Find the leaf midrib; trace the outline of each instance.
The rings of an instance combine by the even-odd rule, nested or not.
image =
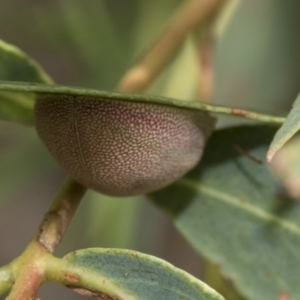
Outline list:
[[[228,194],[223,191],[221,192],[217,191],[213,188],[202,184],[200,184],[196,181],[186,178],[181,178],[176,184],[182,185],[207,195],[215,199],[228,204],[239,208],[243,211],[245,211],[254,216],[267,222],[274,223],[299,236],[300,236],[300,226],[296,225],[289,221],[283,219],[252,204],[248,202],[243,202],[237,197]]]

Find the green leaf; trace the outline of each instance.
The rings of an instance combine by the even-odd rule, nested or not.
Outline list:
[[[73,288],[80,293],[93,296],[100,299],[148,300],[156,300],[160,299],[165,300],[187,299],[192,300],[224,300],[224,298],[218,294],[208,286],[187,273],[158,258],[133,251],[118,249],[97,249],[95,248],[76,251],[67,255],[62,259],[57,259],[54,261],[50,258],[47,265],[47,279],[56,281]]]
[[[33,110],[35,98],[34,94],[13,93],[7,92],[0,92],[0,119],[7,121],[10,121],[20,123],[27,125],[31,125],[34,124]]]
[[[31,59],[19,49],[0,40],[0,80],[5,81],[21,81],[43,83],[52,83],[52,81],[49,77],[36,62]],[[33,107],[35,98],[33,94],[1,92],[0,95],[0,119],[4,120],[17,122],[25,124],[33,124]]]
[[[178,99],[182,99],[186,101],[193,101],[198,97],[195,97],[197,86],[198,88],[199,74],[199,41],[197,40],[191,34],[182,45],[181,49],[178,52],[175,59],[166,67],[159,77],[155,80],[151,86],[147,91],[148,94],[158,94],[164,96]],[[186,74],[190,74],[187,77]]]
[[[102,91],[91,89],[76,87],[69,87],[56,85],[52,85],[32,83],[13,83],[0,81],[0,91],[28,93],[44,93],[66,95],[90,96],[108,99],[116,99],[120,100],[131,101],[160,104],[203,111],[214,113],[226,114],[238,116],[253,119],[259,121],[273,123],[282,123],[285,119],[285,118],[251,112],[240,109],[236,109],[210,105],[196,101],[186,101],[173,99],[164,97],[139,94],[131,94],[111,92]]]
[[[277,132],[270,146],[269,150],[267,154],[267,160],[270,164],[272,160],[272,159],[279,149],[281,149],[286,142],[299,131],[300,127],[300,92],[296,100],[292,109],[287,117],[285,122],[284,123]]]
[[[300,287],[299,283],[300,271],[299,249],[300,245],[300,204],[286,197],[273,179],[264,160],[268,145],[277,128],[265,126],[243,126],[239,127],[216,131],[210,139],[200,164],[186,176],[169,187],[150,195],[155,204],[168,213],[173,219],[179,230],[198,251],[220,266],[223,274],[230,278],[242,294],[250,300],[270,300],[279,299],[285,293],[289,299],[298,299],[300,294]]]
[[[274,176],[284,187],[291,197],[295,198],[299,200],[300,198],[300,184],[299,186],[300,178],[300,158],[299,154],[300,144],[300,139],[298,135],[297,135],[288,142],[284,146],[276,155],[273,159],[270,167]]]

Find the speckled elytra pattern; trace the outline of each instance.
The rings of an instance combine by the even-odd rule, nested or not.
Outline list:
[[[90,188],[109,195],[124,196],[146,193],[159,189],[171,183],[182,176],[198,162],[201,156],[205,140],[205,134],[202,128],[204,119],[208,117],[200,112],[163,105],[120,100],[102,99],[93,97],[73,96],[64,96],[49,94],[39,94],[35,107],[36,127],[39,135],[50,152],[65,171],[74,179]]]

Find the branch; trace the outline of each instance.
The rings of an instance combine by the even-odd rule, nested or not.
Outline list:
[[[150,85],[157,75],[171,59],[190,31],[203,24],[204,24],[216,14],[227,0],[190,0],[185,4],[171,20],[170,24],[166,28],[161,35],[143,56],[124,76],[117,87],[117,90],[121,92],[128,92],[137,93],[143,91]]]
[[[44,280],[44,263],[45,257],[50,255],[61,240],[77,208],[87,189],[87,188],[76,182],[71,179],[67,180],[62,189],[53,202],[43,219],[36,234],[31,241],[23,253],[15,260],[11,264],[13,271],[15,280],[11,292],[5,300],[35,300],[35,295],[40,285]]]
[[[213,39],[211,30],[209,25],[201,31],[201,36],[199,46],[200,51],[199,52],[199,67],[200,71],[199,78],[199,84],[198,89],[199,99],[203,102],[209,103],[211,101],[213,93],[214,78],[213,65],[214,61],[213,60]]]
[[[37,233],[33,240],[39,242],[43,246],[51,253],[53,252],[55,248],[61,240],[72,218],[75,213],[77,208],[87,189],[87,188],[75,181],[69,179],[65,184],[62,189],[53,202],[40,225]]]

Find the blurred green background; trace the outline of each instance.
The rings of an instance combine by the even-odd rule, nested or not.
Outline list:
[[[125,72],[157,36],[170,16],[185,0],[166,0],[162,1],[140,0],[1,0],[0,5],[0,38],[19,47],[39,62],[57,84],[91,87],[111,91]],[[299,91],[300,65],[300,40],[299,36],[300,20],[298,16],[300,1],[264,0],[234,1],[238,3],[228,23],[216,32],[214,49],[215,75],[214,103],[228,106],[239,107],[277,114],[282,114],[289,110]],[[37,137],[34,129],[0,121],[0,265],[7,263],[21,252],[33,234],[49,204],[64,181],[65,175],[55,163]],[[202,275],[201,259],[176,231],[168,218],[143,198],[112,199],[89,191],[77,213],[64,240],[57,250],[57,255],[63,255],[73,250],[86,247],[114,247],[134,249],[163,258],[198,277]],[[195,40],[190,36],[178,53],[176,60],[168,66],[148,92],[183,99],[191,99],[197,95],[197,73],[200,67],[198,59],[199,53]],[[40,295],[44,299],[85,299],[62,287],[47,283],[41,290]],[[245,123],[242,119],[221,116],[217,126]]]

